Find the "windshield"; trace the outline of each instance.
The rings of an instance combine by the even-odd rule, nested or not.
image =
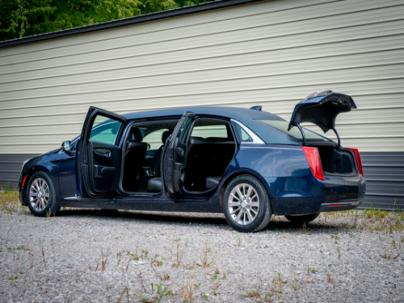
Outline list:
[[[294,139],[300,142],[302,141],[302,136],[298,128],[296,127],[292,127],[288,132],[288,122],[284,120],[260,120],[260,121],[270,125],[270,126],[275,128],[285,133],[286,133]],[[313,142],[323,141],[329,142],[333,142],[332,140],[313,131],[307,128],[303,127],[305,138],[306,141]]]

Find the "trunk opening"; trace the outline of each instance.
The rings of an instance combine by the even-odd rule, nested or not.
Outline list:
[[[318,145],[320,146],[315,146],[318,148],[319,152],[324,173],[327,174],[352,175],[356,174],[355,160],[354,156],[351,152],[347,150],[341,149],[335,146],[324,146]]]

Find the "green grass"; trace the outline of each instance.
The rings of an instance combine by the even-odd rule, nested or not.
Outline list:
[[[389,213],[388,212],[384,210],[372,209],[367,209],[364,211],[364,215],[368,218],[374,218],[383,219],[387,217]]]
[[[8,213],[23,209],[22,208],[21,204],[19,201],[18,191],[14,191],[2,190],[4,191],[0,191],[0,211],[6,212]]]
[[[374,209],[367,209],[365,210],[354,210],[335,212],[323,213],[321,217],[329,221],[330,219],[335,221],[344,220],[346,227],[373,232],[384,232],[388,233],[404,231],[404,211],[389,211]],[[345,219],[349,219],[348,221]]]

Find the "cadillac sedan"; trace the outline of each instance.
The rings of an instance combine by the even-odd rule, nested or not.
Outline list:
[[[124,209],[158,211],[202,212],[222,212],[230,225],[237,230],[243,232],[259,231],[268,225],[272,215],[283,215],[294,224],[313,221],[322,211],[346,210],[358,206],[365,191],[365,182],[358,149],[342,147],[335,126],[335,120],[338,114],[356,108],[353,99],[348,95],[327,91],[312,95],[297,104],[289,122],[256,106],[249,109],[225,107],[200,107],[176,108],[120,115],[90,106],[83,125],[81,135],[70,141],[63,142],[61,148],[30,159],[24,163],[19,182],[20,201],[36,216],[55,215],[61,207],[80,207],[104,209]],[[314,123],[325,132],[334,131],[337,137],[335,141],[301,126],[304,121]]]

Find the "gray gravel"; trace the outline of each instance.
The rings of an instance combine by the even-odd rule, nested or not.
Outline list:
[[[351,217],[320,218],[306,228],[293,227],[283,219],[276,219],[267,230],[253,234],[241,234],[231,229],[221,216],[167,216],[132,213],[104,214],[98,211],[68,210],[53,218],[36,218],[25,212],[9,214],[0,211],[0,302],[247,302],[404,302],[404,264],[403,255],[404,232],[371,232],[353,227]]]

